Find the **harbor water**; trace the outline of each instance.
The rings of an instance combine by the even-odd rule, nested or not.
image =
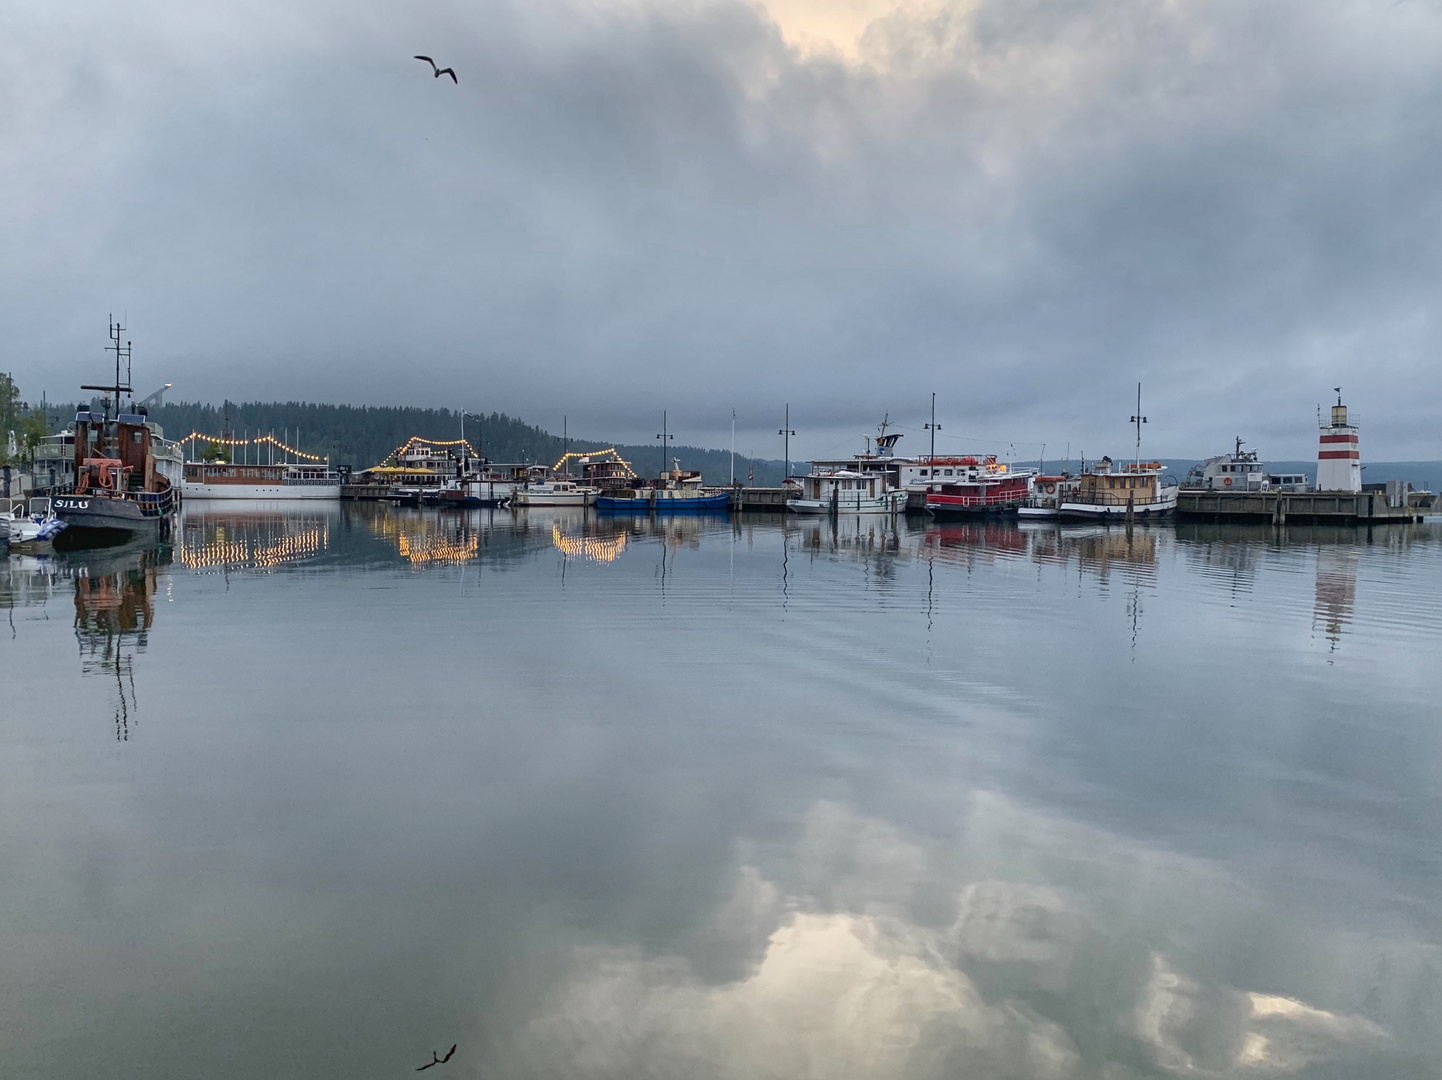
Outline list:
[[[61,1078],[403,1077],[457,1045],[432,1078],[861,1078],[1442,1077],[1442,528],[1070,527],[852,519],[607,518],[577,510],[437,512],[361,506],[187,505],[172,545],[0,562],[0,1061],[4,1075]]]

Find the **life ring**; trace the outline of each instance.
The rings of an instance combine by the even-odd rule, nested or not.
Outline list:
[[[1053,483],[1049,483],[1045,485],[1045,490],[1047,494],[1054,494],[1056,490],[1056,485]]]
[[[1224,486],[1232,486],[1232,477],[1225,477],[1223,481]]]

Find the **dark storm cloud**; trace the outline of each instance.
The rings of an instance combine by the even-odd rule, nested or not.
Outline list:
[[[1435,4],[1366,2],[1183,3],[998,1],[907,7],[870,24],[853,57],[795,51],[763,9],[738,3],[222,6],[100,5],[4,15],[3,179],[5,341],[0,356],[28,392],[64,396],[95,374],[107,310],[128,310],[141,386],[171,380],[185,397],[291,397],[492,407],[595,435],[647,439],[664,406],[685,440],[724,442],[734,404],[744,449],[777,456],[780,402],[791,401],[801,456],[848,440],[888,410],[913,434],[935,389],[947,437],[1123,451],[1135,381],[1144,380],[1156,453],[1214,452],[1240,432],[1277,457],[1309,454],[1314,405],[1339,381],[1363,416],[1370,456],[1438,457],[1436,414],[1442,157],[1442,16]],[[438,84],[415,51],[456,66],[461,85]]]

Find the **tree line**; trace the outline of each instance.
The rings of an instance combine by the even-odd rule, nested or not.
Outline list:
[[[352,406],[290,401],[282,402],[165,403],[150,409],[150,419],[161,425],[166,439],[182,439],[196,431],[204,436],[243,439],[269,434],[306,453],[329,458],[332,464],[358,470],[384,463],[412,436],[437,440],[459,440],[462,432],[462,414],[456,410],[381,406]],[[464,415],[464,435],[476,452],[493,461],[555,463],[568,445],[561,437],[503,412]],[[78,406],[50,404],[43,414],[22,404],[10,376],[0,374],[0,439],[26,421],[53,433],[68,425]],[[725,485],[730,477],[730,452],[675,444],[665,454],[668,468],[672,457],[680,458],[682,469],[701,471],[707,484]],[[762,487],[781,484],[782,462],[736,456],[736,478]],[[643,476],[654,476],[661,466],[662,451],[655,445],[620,445],[615,448]],[[604,449],[611,443],[571,438],[568,448],[579,451]],[[197,439],[186,451],[197,458],[206,450],[207,444]],[[100,409],[101,400],[82,404]],[[237,447],[236,460],[246,452]]]

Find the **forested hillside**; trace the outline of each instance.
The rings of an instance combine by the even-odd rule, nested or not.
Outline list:
[[[440,440],[459,439],[462,430],[460,413],[447,409],[351,406],[295,402],[210,404],[179,402],[152,408],[151,418],[162,425],[167,438],[180,439],[193,432],[220,436],[227,423],[235,439],[267,432],[310,454],[328,455],[333,463],[361,469],[380,463],[413,435]],[[498,411],[482,417],[466,414],[464,435],[470,444],[493,461],[553,463],[563,454],[563,438]],[[683,469],[701,469],[707,484],[726,484],[730,474],[729,452],[674,444],[668,456],[680,458]],[[736,476],[745,482],[749,470],[756,485],[779,485],[783,462],[736,457]],[[662,456],[657,446],[617,446],[641,475],[655,475]],[[67,422],[75,407],[51,405],[48,410],[52,422]],[[572,438],[569,445],[572,450],[600,449],[612,444]]]

